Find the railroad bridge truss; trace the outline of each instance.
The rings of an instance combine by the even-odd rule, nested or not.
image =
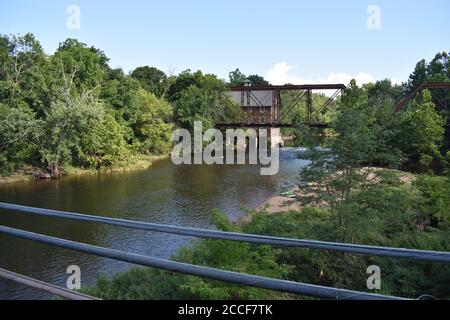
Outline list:
[[[317,122],[318,116],[328,108],[333,101],[339,97],[346,86],[342,84],[317,84],[309,85],[255,86],[248,82],[241,86],[232,87],[227,96],[231,101],[240,105],[244,116],[240,122],[236,123],[218,123],[216,126],[220,128],[237,128],[242,127],[265,128],[271,127],[275,128],[292,127],[299,125],[292,120],[293,111],[297,108],[304,102],[305,114],[304,123],[311,127],[327,128],[329,124]],[[313,102],[313,93],[322,93],[328,91],[333,92],[323,104],[316,106]],[[289,101],[285,101],[284,94],[290,91],[290,96]]]
[[[438,82],[436,83],[423,83],[419,85],[406,97],[399,102],[396,107],[395,112],[398,112],[405,108],[408,103],[412,100],[424,90],[430,90],[434,92],[435,103],[445,110],[449,110],[449,101],[447,96],[447,98],[442,95],[435,93],[443,93],[443,90],[450,90],[450,82]],[[439,89],[442,92],[438,92]]]
[[[234,103],[239,104],[244,115],[243,119],[239,122],[235,123],[217,123],[216,126],[220,128],[235,128],[244,127],[263,128],[272,127],[276,128],[289,127],[294,127],[299,124],[292,120],[292,115],[294,111],[300,104],[304,102],[305,111],[304,124],[311,127],[324,128],[330,127],[328,123],[322,123],[318,122],[318,116],[328,108],[332,102],[341,96],[342,92],[346,87],[344,84],[318,84],[269,86],[256,86],[247,81],[244,86],[239,86],[231,87],[227,97]],[[398,102],[395,107],[396,113],[406,107],[408,103],[424,90],[431,90],[437,92],[450,90],[450,83],[424,83],[419,85],[407,96]],[[313,93],[323,93],[330,90],[332,94],[323,104],[316,106],[313,102]],[[449,110],[449,100],[444,97],[434,94],[435,99],[435,103],[445,110]],[[287,92],[291,93],[289,101],[282,96]]]

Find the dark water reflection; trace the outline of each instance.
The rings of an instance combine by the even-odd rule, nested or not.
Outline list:
[[[284,149],[281,154],[281,168],[278,175],[269,177],[260,176],[259,167],[246,165],[224,166],[175,166],[168,160],[157,161],[149,170],[130,173],[92,176],[66,177],[58,181],[34,182],[0,186],[0,201],[25,205],[143,221],[204,228],[213,228],[210,222],[212,209],[218,208],[225,212],[231,219],[236,220],[243,214],[242,208],[253,208],[270,196],[296,181],[299,168],[306,163],[296,158],[296,149]],[[169,258],[180,246],[189,244],[190,239],[186,237],[113,227],[92,223],[68,221],[0,210],[0,225],[3,225],[81,242],[163,258]],[[23,274],[60,286],[65,286],[67,277],[66,270],[69,265],[77,265],[81,268],[83,285],[93,284],[100,273],[108,275],[131,268],[130,264],[83,254],[6,236],[0,234],[0,267]],[[0,279],[0,299],[45,299],[49,296]]]

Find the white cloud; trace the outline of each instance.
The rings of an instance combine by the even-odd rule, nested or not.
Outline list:
[[[351,80],[355,79],[359,85],[376,81],[374,77],[368,73],[361,72],[355,75],[351,75],[346,73],[341,72],[337,73],[331,73],[324,78],[313,79],[309,78],[304,78],[300,76],[297,76],[291,73],[293,66],[292,66],[285,62],[280,62],[275,64],[272,68],[267,71],[266,76],[267,80],[274,85],[295,84],[317,84],[336,83],[340,83],[348,85]]]

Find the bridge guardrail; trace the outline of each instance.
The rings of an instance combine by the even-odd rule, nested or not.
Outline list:
[[[312,240],[296,239],[259,235],[255,235],[185,227],[144,222],[89,215],[64,211],[44,209],[5,203],[0,203],[0,209],[17,211],[32,214],[67,219],[90,222],[94,222],[116,226],[158,232],[197,237],[234,241],[285,247],[294,247],[338,251],[356,254],[383,256],[387,257],[450,263],[450,252],[443,252],[411,249],[340,243]]]
[[[0,225],[0,233],[37,242],[104,257],[163,270],[202,277],[241,285],[326,299],[349,300],[406,300],[406,298],[374,294],[350,290],[315,285],[239,273],[156,258],[92,245],[68,240],[16,229]],[[253,235],[202,229],[181,227],[134,221],[95,216],[76,213],[23,206],[12,204],[0,203],[0,209],[10,210],[53,217],[90,222],[95,222],[129,228],[199,237],[262,244],[285,247],[293,247],[319,249],[361,254],[368,254],[372,255],[447,263],[450,263],[450,252],[443,252],[347,244],[309,240],[291,239],[257,235]]]

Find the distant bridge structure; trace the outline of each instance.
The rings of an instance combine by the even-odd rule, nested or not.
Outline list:
[[[450,82],[439,82],[437,83],[424,83],[419,85],[406,97],[399,102],[396,106],[395,111],[396,113],[402,110],[412,100],[419,94],[424,90],[432,90],[441,89],[450,90]],[[443,109],[448,110],[449,105],[449,101],[443,97],[441,97],[438,95],[434,95],[436,101]]]
[[[305,100],[305,113],[306,117],[304,120],[305,124],[311,127],[327,128],[329,124],[323,123],[318,123],[317,118],[339,96],[346,87],[344,84],[317,84],[295,85],[286,85],[276,86],[272,85],[262,86],[254,85],[249,81],[245,81],[243,86],[239,86],[231,87],[229,97],[233,102],[239,104],[245,117],[241,122],[235,123],[219,123],[215,125],[220,128],[237,128],[241,127],[262,128],[273,128],[294,127],[299,124],[293,122],[288,117],[301,102]],[[313,92],[324,92],[326,90],[335,91],[322,105],[316,106],[313,105]],[[284,92],[293,92],[293,99],[287,103],[283,99]]]

